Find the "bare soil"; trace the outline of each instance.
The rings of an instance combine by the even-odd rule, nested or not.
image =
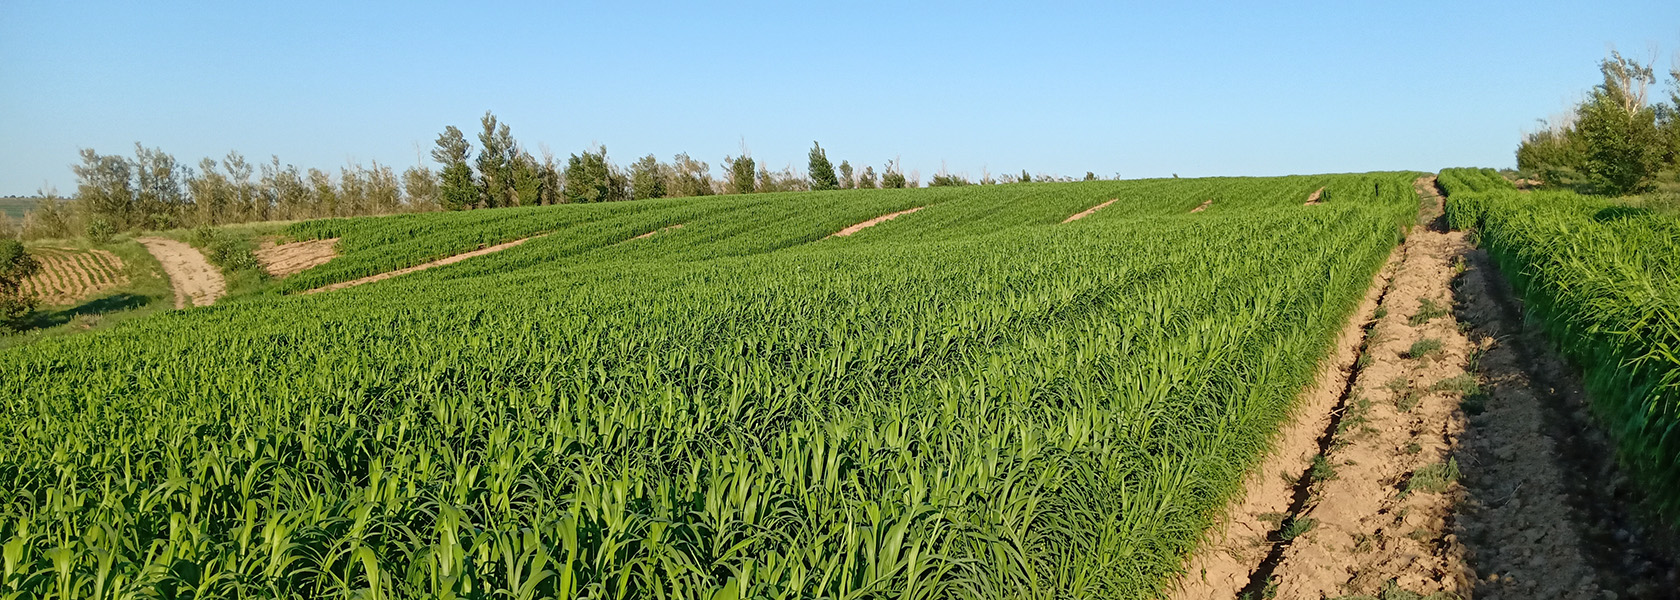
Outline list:
[[[669,226],[644,233],[631,238],[631,240],[636,240],[648,238],[653,236],[656,234],[668,231],[682,228],[685,224],[680,223]]]
[[[271,276],[281,278],[309,269],[329,261],[336,256],[335,245],[339,238],[302,241],[276,245],[274,238],[267,238],[262,241],[254,254]]]
[[[1337,348],[1336,369],[1323,372],[1279,442],[1279,448],[1249,480],[1247,495],[1230,509],[1226,525],[1191,563],[1173,598],[1538,598],[1551,599],[1680,598],[1675,533],[1643,513],[1638,492],[1618,470],[1610,442],[1592,421],[1576,372],[1550,350],[1542,334],[1526,323],[1506,281],[1463,233],[1446,231],[1434,178],[1418,181],[1426,225],[1413,229],[1379,280],[1390,277],[1383,293],[1370,295],[1350,327],[1372,319],[1359,356],[1349,360],[1347,330]],[[1330,410],[1322,395],[1339,380],[1347,390]],[[1309,438],[1322,427],[1316,458]]]
[[[1321,204],[1321,198],[1324,188],[1321,187],[1310,194],[1309,196],[1304,204],[1308,206]]]
[[[927,207],[921,206],[876,217],[866,221],[849,226],[829,236],[830,237],[846,237],[857,233],[862,230],[892,219],[919,211]]]
[[[1082,219],[1089,216],[1102,209],[1116,202],[1118,198],[1109,200],[1078,213],[1068,217],[1060,223],[1064,224]]]
[[[497,252],[514,247],[542,236],[532,236],[479,249],[414,266],[343,282],[336,283],[303,292],[303,294],[314,294],[363,285],[419,271],[455,263],[472,258]]]
[[[176,298],[176,308],[185,308],[189,306],[208,306],[225,293],[225,282],[220,271],[208,263],[202,254],[188,244],[167,238],[143,237],[137,239],[159,261],[174,290]]]
[[[1203,211],[1207,209],[1212,206],[1213,200],[1209,199],[1189,212],[1194,213],[1198,213]]]
[[[116,255],[106,250],[45,247],[29,248],[29,252],[42,264],[40,272],[22,282],[22,291],[47,305],[63,305],[72,304],[99,293],[128,283],[124,262]]]

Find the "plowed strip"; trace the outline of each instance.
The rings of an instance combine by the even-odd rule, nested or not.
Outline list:
[[[22,283],[21,289],[48,306],[72,304],[90,296],[126,283],[128,280],[122,269],[123,263],[116,255],[104,250],[87,250],[41,247],[28,250],[41,264],[41,271]]]
[[[681,228],[685,225],[680,223],[651,231],[636,236],[630,239],[632,240],[645,239],[658,233]]]
[[[533,236],[512,241],[449,257],[415,266],[384,273],[377,274],[354,280],[332,284],[303,292],[303,294],[314,294],[363,285],[423,270],[455,263],[471,258],[505,250],[542,236]]]
[[[1117,201],[1117,199],[1111,199],[1088,209],[1077,214],[1068,217],[1060,223],[1064,224],[1085,218]]]
[[[138,239],[160,262],[175,291],[177,309],[189,306],[208,306],[225,293],[225,282],[219,270],[211,266],[197,250],[184,243],[172,239],[147,237]]]
[[[895,218],[922,210],[926,206],[922,206],[880,216],[845,228],[827,237],[846,237],[857,233],[862,230]]]
[[[1208,199],[1203,203],[1189,212],[1194,213],[1198,213],[1203,211],[1207,209],[1212,205],[1213,201],[1212,199]]]
[[[272,277],[283,277],[304,271],[329,261],[336,256],[335,245],[339,238],[303,241],[273,246],[272,241],[267,242],[253,253]]]
[[[1321,204],[1321,196],[1324,190],[1322,187],[1311,193],[1304,205],[1316,205]]]

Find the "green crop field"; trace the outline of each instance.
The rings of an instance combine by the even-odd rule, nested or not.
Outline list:
[[[1600,420],[1619,443],[1623,463],[1653,492],[1650,499],[1672,518],[1680,517],[1680,259],[1680,214],[1670,206],[1645,206],[1638,200],[1585,196],[1566,191],[1519,192],[1492,170],[1452,169],[1444,171],[1439,179],[1448,194],[1448,215],[1454,227],[1476,229],[1481,243],[1523,297],[1527,313],[1543,324],[1565,354],[1585,370],[1585,382]]]
[[[1118,181],[748,195],[309,221],[286,230],[295,239],[338,238],[339,258],[233,302],[137,319],[106,330],[43,340],[0,353],[0,543],[5,597],[868,598],[1152,598],[1171,582],[1268,444],[1417,211],[1413,172],[1293,177]],[[364,286],[313,295],[295,293],[539,234],[509,250]],[[826,237],[847,225],[916,206],[926,208],[843,238]],[[1072,224],[1061,220],[1114,197],[1117,202]],[[1301,205],[1319,187],[1324,203]]]
[[[34,197],[17,197],[13,196],[0,198],[0,213],[14,220],[21,220],[29,211],[33,209],[39,199]]]

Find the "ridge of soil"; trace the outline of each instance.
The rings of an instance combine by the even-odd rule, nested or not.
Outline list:
[[[418,265],[338,283],[331,284],[302,292],[303,296],[363,285],[419,271],[455,263],[472,258],[497,252],[511,248],[542,236],[538,235],[519,239],[443,258]]]
[[[653,230],[630,238],[630,240],[637,240],[651,237],[659,233],[682,228],[686,224],[680,223]]]
[[[35,297],[48,306],[72,304],[102,291],[125,284],[129,281],[122,259],[108,250],[47,247],[38,247],[27,250],[40,262],[41,268],[37,274],[22,281],[21,289],[24,293]]]
[[[1325,188],[1321,187],[1310,194],[1304,205],[1308,206],[1321,204],[1321,197]]]
[[[1066,218],[1060,224],[1064,224],[1082,219],[1089,216],[1102,209],[1112,204],[1119,199],[1115,198],[1109,200]]]
[[[198,250],[185,243],[171,239],[154,237],[136,238],[160,263],[175,293],[177,309],[191,306],[207,306],[223,295],[226,289],[225,281],[220,271],[208,263]]]
[[[1398,265],[1403,261],[1403,247],[1394,251],[1367,289],[1366,295],[1339,334],[1332,356],[1322,365],[1315,381],[1298,402],[1288,423],[1282,426],[1272,451],[1246,479],[1242,498],[1228,508],[1221,525],[1213,528],[1198,554],[1188,562],[1185,573],[1170,591],[1172,600],[1198,600],[1208,598],[1234,598],[1281,549],[1277,533],[1283,526],[1282,519],[1299,500],[1303,474],[1309,472],[1326,431],[1334,431],[1341,419],[1348,386],[1361,367],[1359,363],[1374,315],[1383,303]]]
[[[1333,598],[1352,595],[1378,597],[1398,589],[1418,596],[1455,597],[1469,589],[1475,573],[1466,565],[1464,548],[1453,533],[1454,509],[1459,500],[1458,465],[1452,452],[1465,427],[1459,400],[1475,382],[1468,373],[1476,349],[1450,312],[1457,259],[1468,249],[1464,233],[1417,227],[1405,237],[1405,258],[1392,283],[1385,313],[1377,319],[1367,344],[1366,367],[1353,382],[1349,417],[1312,473],[1311,500],[1293,519],[1302,524],[1269,577],[1251,582],[1250,591],[1271,589],[1278,598]],[[1429,215],[1440,213],[1440,197],[1426,193]],[[1417,181],[1421,193],[1434,185],[1428,178]]]
[[[1191,210],[1190,213],[1198,213],[1203,211],[1207,209],[1212,205],[1213,201],[1212,199],[1205,200],[1205,202]]]
[[[888,214],[876,217],[863,222],[852,225],[832,234],[827,237],[845,237],[855,234],[864,229],[892,219],[919,211],[927,207],[925,206],[921,206]]]
[[[335,245],[339,238],[300,241],[284,244],[276,244],[274,238],[265,238],[253,253],[270,275],[277,278],[282,278],[325,263],[336,257]]]

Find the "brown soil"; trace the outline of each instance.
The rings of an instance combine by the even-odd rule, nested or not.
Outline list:
[[[28,250],[41,264],[40,272],[22,282],[22,292],[33,296],[45,305],[62,305],[71,304],[128,282],[123,261],[112,252],[96,249],[77,249],[39,247]]]
[[[656,234],[668,231],[682,228],[685,225],[680,223],[658,229],[642,234],[636,236],[630,239],[633,240],[637,240],[651,237]]]
[[[335,245],[339,238],[303,241],[276,245],[273,238],[263,239],[254,255],[272,277],[281,278],[306,270],[327,262],[336,256]]]
[[[830,237],[844,237],[852,235],[864,229],[895,218],[922,210],[926,206],[922,206],[905,210],[876,217],[871,219],[845,228],[829,236]]]
[[[358,286],[428,269],[455,263],[475,257],[494,253],[514,247],[541,236],[533,236],[483,248],[418,265],[384,273],[377,274],[354,280],[332,284],[303,292],[307,295]]]
[[[173,288],[176,296],[176,308],[185,308],[189,306],[208,306],[225,293],[225,282],[220,271],[208,263],[200,252],[185,243],[165,238],[143,237],[137,239],[159,261]]]
[[[1212,205],[1213,201],[1212,199],[1208,199],[1203,203],[1189,212],[1194,213],[1198,213],[1203,211],[1207,209]]]
[[[1233,598],[1242,591],[1270,556],[1281,550],[1273,538],[1281,523],[1274,517],[1291,513],[1302,475],[1309,470],[1314,457],[1320,452],[1321,438],[1334,428],[1334,417],[1342,411],[1348,383],[1359,368],[1357,359],[1366,340],[1367,327],[1382,302],[1402,255],[1396,251],[1371,283],[1366,296],[1340,334],[1332,358],[1324,363],[1315,382],[1294,408],[1292,420],[1282,427],[1271,454],[1247,477],[1244,497],[1228,509],[1223,526],[1217,527],[1204,544],[1202,552],[1188,564],[1186,574],[1171,595],[1174,600],[1199,600],[1209,598]]]
[[[1106,207],[1117,201],[1117,198],[1109,200],[1078,213],[1068,217],[1060,223],[1064,224],[1085,218]]]
[[[1321,204],[1321,198],[1324,188],[1321,187],[1310,194],[1309,196],[1304,204],[1308,206]]]
[[[1475,347],[1450,313],[1456,260],[1468,249],[1463,233],[1416,228],[1409,233],[1402,249],[1404,257],[1366,347],[1366,366],[1357,376],[1342,425],[1316,472],[1311,474],[1310,500],[1294,521],[1311,526],[1289,543],[1269,580],[1253,583],[1274,586],[1278,598],[1334,598],[1349,595],[1377,596],[1392,588],[1423,595],[1466,592],[1473,577],[1453,530],[1454,507],[1461,493],[1454,473],[1458,468],[1451,451],[1465,427],[1458,407],[1465,384],[1473,382],[1467,372]]]

